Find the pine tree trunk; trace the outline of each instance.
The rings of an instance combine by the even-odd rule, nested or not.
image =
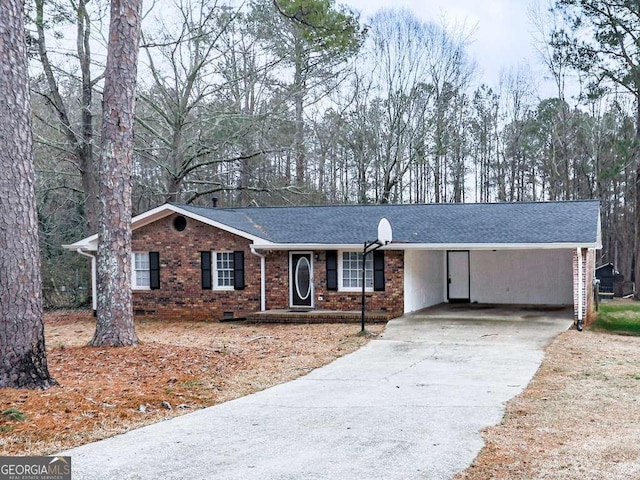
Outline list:
[[[294,81],[294,92],[293,96],[295,105],[295,124],[294,141],[295,163],[295,183],[297,187],[303,187],[305,182],[306,157],[304,131],[305,127],[304,118],[304,99],[306,92],[306,83],[303,76],[304,64],[304,48],[298,39],[295,44]]]
[[[0,286],[0,388],[44,388],[55,385],[48,372],[44,337],[37,212],[34,186],[33,145],[31,122],[29,82],[27,71],[26,41],[24,35],[24,3],[20,0],[1,0],[0,5],[0,56],[2,63],[0,70],[0,190]]]
[[[634,267],[635,297],[636,300],[640,300],[640,241],[638,237],[640,236],[640,88],[636,93],[636,118],[635,145],[634,149],[635,155],[635,217],[634,226],[635,234],[633,243],[629,244],[629,248],[633,248],[635,263]]]
[[[99,201],[97,277],[97,325],[91,346],[120,346],[133,345],[137,343],[133,320],[131,286],[131,198],[133,151],[133,130],[141,4],[141,0],[112,0],[108,51],[103,99],[103,120],[102,147],[99,176]]]

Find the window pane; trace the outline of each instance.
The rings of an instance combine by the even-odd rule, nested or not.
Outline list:
[[[136,271],[136,286],[141,287],[149,287],[150,285],[150,273],[149,271],[139,270],[141,271]]]
[[[150,273],[149,254],[136,252],[133,257],[134,271],[133,281],[135,287],[150,287]]]
[[[369,255],[366,260],[365,267],[365,284],[366,288],[373,288],[373,260],[372,255]]]
[[[233,287],[234,283],[234,271],[233,252],[216,252],[216,287]]]
[[[359,252],[343,252],[342,261],[342,286],[345,288],[362,288],[362,254]],[[365,267],[365,284],[366,288],[373,288],[373,258],[369,255],[366,260]]]
[[[148,253],[136,253],[134,254],[135,262],[135,269],[138,270],[142,270],[149,269],[149,257]]]

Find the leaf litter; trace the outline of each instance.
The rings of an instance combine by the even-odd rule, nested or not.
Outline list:
[[[60,311],[45,314],[45,330],[49,371],[61,386],[42,391],[0,389],[0,411],[12,408],[22,412],[25,420],[17,421],[8,416],[0,417],[0,455],[40,455],[49,454],[118,434],[188,412],[234,399],[298,377],[358,348],[370,340],[357,335],[360,327],[354,324],[251,324],[240,322],[165,321],[148,319],[136,320],[136,331],[141,343],[136,347],[104,348],[87,346],[95,330],[95,320],[89,311]],[[378,324],[367,327],[374,333],[380,333],[385,326]]]

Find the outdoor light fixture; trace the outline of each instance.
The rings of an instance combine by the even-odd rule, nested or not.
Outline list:
[[[364,242],[362,256],[362,280],[361,303],[361,333],[365,333],[365,323],[366,301],[365,291],[366,281],[366,258],[368,254],[392,242],[392,229],[390,223],[386,218],[382,218],[378,224],[378,229],[377,240],[370,242]]]

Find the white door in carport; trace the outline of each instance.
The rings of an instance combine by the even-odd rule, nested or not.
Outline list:
[[[470,301],[470,279],[469,256],[469,251],[447,251],[447,258],[448,284],[447,295],[449,302],[466,302]]]

